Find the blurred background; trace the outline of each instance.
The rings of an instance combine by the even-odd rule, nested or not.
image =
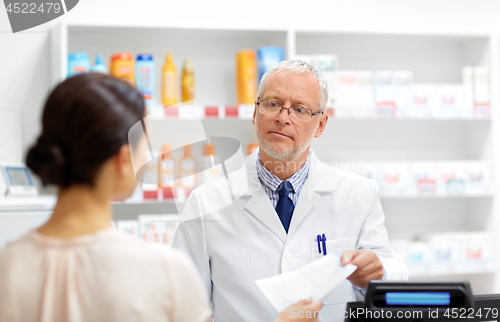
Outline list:
[[[170,147],[189,141],[189,134],[182,131],[201,118],[206,137],[227,136],[238,139],[245,155],[258,146],[251,121],[258,82],[265,71],[281,60],[299,58],[317,67],[328,79],[330,96],[327,111],[331,118],[322,137],[314,141],[312,148],[323,162],[376,179],[392,245],[403,257],[408,266],[411,280],[470,280],[475,294],[500,292],[499,240],[500,222],[498,165],[500,156],[500,18],[500,1],[465,0],[277,1],[244,1],[81,0],[75,8],[60,18],[35,28],[13,34],[4,8],[0,8],[0,162],[5,167],[22,164],[27,150],[41,130],[40,118],[44,100],[55,85],[73,74],[92,71],[109,73],[128,80],[142,92],[150,115],[147,125],[158,161],[150,164],[145,173],[152,179],[140,186],[131,199],[113,201],[114,220],[118,228],[152,242],[170,245],[185,199],[196,186],[222,175],[217,168],[196,175],[196,167],[206,168],[224,151],[225,146],[192,146],[169,153]],[[47,220],[54,203],[56,190],[52,187],[44,187],[33,177],[37,197],[17,192],[4,183],[0,197],[0,246]],[[165,138],[164,128],[179,134]]]

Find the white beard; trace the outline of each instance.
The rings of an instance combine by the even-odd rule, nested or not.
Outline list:
[[[313,139],[317,129],[319,126],[319,122],[318,125],[311,135],[309,139],[302,144],[290,147],[280,148],[279,143],[271,142],[266,139],[260,135],[259,127],[256,123],[256,128],[257,136],[259,144],[259,148],[261,149],[272,158],[285,162],[295,161],[310,145]]]

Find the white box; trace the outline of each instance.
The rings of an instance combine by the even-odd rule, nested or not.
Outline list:
[[[378,193],[382,196],[412,196],[414,189],[412,182],[411,172],[411,168],[409,163],[399,162],[392,162],[390,163],[384,163],[380,164],[379,171],[378,175],[376,179],[379,183],[380,188]]]
[[[474,99],[475,103],[490,103],[490,72],[488,67],[480,66],[474,67]]]
[[[406,110],[412,106],[412,95],[413,77],[413,73],[410,71],[398,71],[392,73],[394,86],[394,98],[398,113],[399,116],[403,116]]]
[[[429,242],[425,241],[412,241],[408,246],[408,258],[406,264],[407,264],[410,275],[428,275],[432,266],[431,267],[432,259],[432,253],[431,248]]]
[[[432,109],[436,108],[439,104],[439,100],[436,86],[432,84],[414,84],[412,87],[412,103],[410,107],[406,111],[406,116],[409,118],[427,118],[432,117]]]
[[[479,66],[474,68],[474,116],[479,117],[491,117],[490,92],[490,74],[488,68]]]
[[[337,74],[339,61],[337,55],[297,55],[296,58],[308,63],[318,70],[325,78],[328,84],[329,94],[329,98],[327,103],[327,107],[335,108],[335,104],[337,92]]]
[[[439,165],[438,191],[437,194],[441,196],[449,196],[464,195],[466,192],[466,177],[465,166],[463,162],[453,161],[455,162],[441,162]]]
[[[139,237],[139,225],[137,220],[118,220],[116,223],[116,227],[118,230],[135,237]]]
[[[395,99],[395,89],[392,72],[386,71],[376,71],[374,74],[374,90],[375,96],[376,112],[377,116],[382,117],[397,117],[397,109]]]
[[[420,162],[418,163],[412,164],[412,170],[413,184],[415,188],[414,193],[419,196],[433,196],[437,195],[438,191],[438,173],[437,164],[432,162]]]
[[[462,83],[464,87],[464,94],[465,106],[471,110],[471,112],[474,106],[474,68],[470,66],[464,66],[462,69]]]
[[[437,118],[449,119],[450,118],[468,118],[472,117],[472,110],[468,104],[466,98],[466,92],[465,88],[463,84],[439,84],[438,87],[438,92],[439,106],[433,110],[433,116]]]
[[[491,163],[487,163],[480,161],[468,161],[464,163],[465,179],[466,183],[465,190],[465,194],[469,196],[478,196],[491,194],[493,192],[492,177],[492,167]]]
[[[137,218],[139,219],[140,235],[141,239],[148,243],[152,243],[159,244],[167,246],[171,246],[175,233],[180,222],[179,216],[176,213],[171,215],[141,215]]]

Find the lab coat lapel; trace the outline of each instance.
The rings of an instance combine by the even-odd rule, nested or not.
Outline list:
[[[257,148],[246,161],[246,165],[248,180],[248,189],[245,194],[251,196],[244,208],[247,211],[264,225],[268,229],[272,232],[284,243],[286,238],[286,233],[278,216],[258,177],[256,169],[256,163],[258,150]]]
[[[248,202],[245,207],[245,209],[276,235],[284,244],[286,237],[286,233],[281,222],[266,193],[263,187],[261,185],[260,189],[255,190],[253,194]],[[293,223],[293,217],[292,220]]]
[[[335,192],[332,186],[331,178],[328,174],[328,167],[319,161],[319,160],[313,151],[310,156],[310,167],[308,177],[304,183],[298,199],[296,205],[289,228],[288,235],[292,234],[299,226],[302,221],[308,214],[312,212],[319,199],[322,195]]]
[[[290,235],[296,230],[301,222],[308,214],[313,208],[317,202],[320,197],[321,196],[311,188],[309,184],[309,180],[306,180],[304,183],[295,207],[292,217],[288,233]]]

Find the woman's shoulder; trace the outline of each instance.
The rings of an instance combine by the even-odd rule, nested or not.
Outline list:
[[[95,246],[101,249],[106,250],[114,254],[120,254],[129,255],[135,257],[149,258],[162,261],[169,261],[179,262],[181,266],[182,264],[190,265],[190,259],[180,251],[172,248],[164,244],[159,244],[147,243],[136,237],[117,230],[113,230],[101,240],[97,240]]]

